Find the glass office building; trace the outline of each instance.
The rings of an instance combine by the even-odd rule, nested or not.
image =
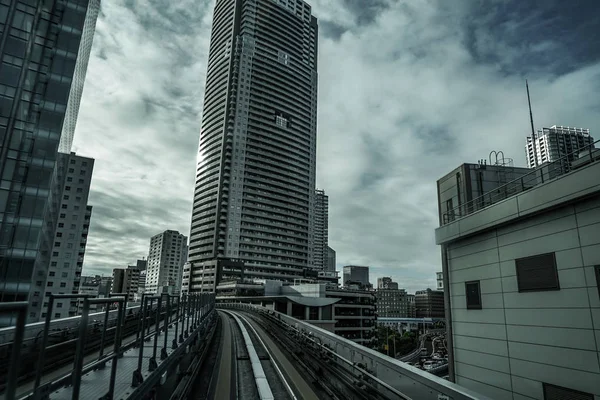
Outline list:
[[[0,0],[0,268],[0,301],[30,301],[29,318],[34,321],[39,318],[45,291],[48,264],[54,250],[52,240],[54,236],[61,184],[64,168],[59,167],[58,156],[59,143],[62,151],[70,151],[96,21],[100,7],[100,0]],[[0,326],[9,323],[5,317]]]

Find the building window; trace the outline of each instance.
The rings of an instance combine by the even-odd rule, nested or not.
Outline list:
[[[542,254],[515,260],[518,288],[519,292],[556,290],[560,290],[559,282],[555,257],[555,253]]]
[[[64,303],[60,303],[60,302],[56,304],[57,309],[58,308],[62,308],[63,304]]]
[[[53,283],[54,282],[51,281],[47,282],[47,286],[50,287],[54,286],[53,285]]]
[[[275,121],[276,125],[283,128],[287,128],[288,124],[288,123],[287,119],[281,116],[276,116],[276,120]]]
[[[465,286],[466,298],[467,309],[481,309],[482,307],[480,288],[480,281],[471,281],[469,282],[465,282]]]
[[[66,287],[66,283],[65,282],[61,282],[60,285],[61,289],[62,288]]]
[[[50,271],[49,274],[49,276],[53,277],[54,275],[55,277],[55,272],[54,271]]]
[[[73,173],[74,171],[74,169],[73,168],[69,168],[68,171],[69,173]]]
[[[55,313],[54,318],[60,318],[61,316],[61,314],[59,313]]]
[[[64,227],[64,223],[59,223],[58,226],[59,228],[63,228]]]
[[[549,384],[543,383],[544,400],[561,400],[565,399],[580,400],[594,400],[594,396],[595,395],[567,388]]]

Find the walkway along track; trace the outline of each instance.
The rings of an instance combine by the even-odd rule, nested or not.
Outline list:
[[[307,381],[311,382],[320,389],[318,398],[379,400],[388,399],[401,399],[410,400],[408,396],[400,395],[378,385],[366,367],[360,364],[353,364],[348,360],[342,359],[330,349],[320,344],[311,336],[310,332],[301,332],[284,324],[270,315],[264,315],[258,316],[252,313],[240,312],[258,326],[262,327],[263,331],[268,333],[275,343],[287,354],[299,371],[305,375]]]
[[[298,399],[317,400],[324,397],[318,396],[290,362],[260,328],[238,312],[220,311],[219,318],[218,335],[221,341],[212,343],[210,352],[196,379],[196,384],[189,399],[267,400],[271,399],[294,400]]]

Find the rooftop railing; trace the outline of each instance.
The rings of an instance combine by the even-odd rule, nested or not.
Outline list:
[[[442,225],[445,225],[458,219],[469,215],[515,195],[530,189],[537,185],[553,179],[559,179],[567,173],[574,169],[572,164],[577,164],[578,159],[585,159],[592,162],[600,158],[600,154],[596,150],[595,146],[600,140],[599,140],[583,148],[568,154],[554,161],[542,164],[528,173],[499,186],[496,188],[468,202],[461,204],[442,214]]]

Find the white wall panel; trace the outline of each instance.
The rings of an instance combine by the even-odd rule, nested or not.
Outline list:
[[[467,336],[481,337],[490,339],[507,340],[505,324],[486,324],[463,322],[459,322],[453,321],[453,332],[458,335]]]
[[[504,293],[505,308],[533,308],[537,309],[544,308],[570,308],[589,307],[589,302],[587,294],[587,289],[583,288],[577,288],[573,289],[564,289],[552,291],[536,292]]]
[[[463,336],[455,335],[454,340],[454,345],[456,348],[474,351],[508,357],[507,346],[507,342],[505,341]]]
[[[537,327],[517,325],[506,325],[508,340],[518,342],[537,344],[551,346],[557,346],[585,350],[596,351],[596,346],[593,331],[584,329],[560,328]]]
[[[520,360],[510,359],[511,372],[513,375],[538,381],[595,394],[600,396],[600,375],[598,374],[575,370],[554,366]]]
[[[508,309],[505,311],[507,324],[531,326],[554,327],[580,328],[587,329],[592,329],[589,309]]]
[[[512,383],[513,391],[528,398],[532,398],[538,400],[543,400],[543,386],[541,382],[512,375]]]
[[[577,350],[564,348],[513,342],[508,341],[509,350],[511,358],[568,368],[595,373],[600,373],[600,369],[598,363],[598,356],[595,351]]]
[[[461,363],[472,365],[497,371],[507,374],[509,374],[509,361],[507,357],[498,356],[465,350],[458,350],[455,355],[455,360]]]
[[[505,390],[498,388],[464,377],[457,375],[457,383],[483,395],[495,400],[513,400],[512,393],[511,391]]]
[[[511,390],[511,382],[510,375],[502,372],[487,369],[459,362],[455,362],[455,372],[459,375],[490,385],[507,390]]]

